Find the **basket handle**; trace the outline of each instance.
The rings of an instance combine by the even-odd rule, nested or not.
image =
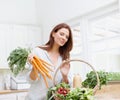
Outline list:
[[[90,65],[88,66],[92,68],[91,69],[95,72],[97,80],[97,83],[95,87],[94,88],[93,94],[94,93],[95,94],[99,88],[100,84],[100,82],[98,74],[92,65],[85,61],[80,59],[70,59],[72,60],[67,60],[63,62],[62,63],[61,65],[67,62],[71,62],[76,61],[82,62],[88,65]],[[56,81],[55,80],[57,73],[60,68],[60,65],[55,72],[53,79],[53,84],[56,85]]]

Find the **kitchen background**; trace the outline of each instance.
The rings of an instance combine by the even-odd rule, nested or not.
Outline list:
[[[9,89],[10,87],[10,81],[11,73],[8,66],[7,59],[11,51],[17,47],[28,47],[32,48],[35,46],[43,44],[48,40],[49,35],[50,31],[53,27],[54,26],[59,23],[64,22],[68,23],[71,27],[73,32],[74,46],[74,47],[71,53],[71,58],[75,58],[82,59],[89,62],[94,66],[96,70],[104,70],[108,72],[120,72],[120,12],[119,14],[120,8],[120,0],[58,0],[21,0],[0,0],[0,90]],[[79,63],[76,63],[72,64],[78,68],[72,67],[73,73],[80,73],[83,75],[89,71],[89,68],[85,67],[77,67]]]

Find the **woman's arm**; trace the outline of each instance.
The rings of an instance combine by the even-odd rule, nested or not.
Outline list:
[[[32,69],[30,73],[30,75],[29,75],[32,80],[36,80],[37,76],[35,76],[34,72],[34,68],[32,66]],[[33,56],[34,56],[32,53],[28,55],[28,62],[32,65]]]
[[[69,62],[65,62],[67,61],[63,62],[64,63],[60,66],[60,70],[62,75],[62,82],[69,83],[68,76],[68,74],[70,70],[70,66]]]
[[[64,76],[62,80],[62,82],[64,82],[68,84],[69,83],[68,76]]]
[[[37,78],[37,77],[34,72],[34,71],[33,67],[30,73],[30,77],[32,80],[36,80]]]

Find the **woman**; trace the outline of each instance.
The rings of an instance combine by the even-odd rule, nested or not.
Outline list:
[[[56,80],[58,83],[63,82],[69,83],[70,85],[70,74],[69,72],[70,68],[70,64],[66,62],[67,63],[62,64],[62,65],[60,64],[64,61],[62,60],[66,60],[70,58],[70,51],[71,51],[73,46],[72,33],[69,25],[68,25],[64,23],[59,23],[61,24],[56,25],[51,32],[50,35],[49,41],[43,46],[36,47],[33,51],[28,57],[28,61],[29,59],[30,63],[34,55],[36,55],[40,58],[44,60],[53,66],[51,66],[50,67],[55,70],[54,71],[54,72],[50,72],[50,73],[53,77],[55,72],[56,71],[57,67],[61,65],[61,66],[60,68],[60,72],[59,70],[56,77]],[[45,100],[46,94],[48,89],[47,89],[43,79],[41,75],[39,73],[40,80],[37,79],[37,77],[33,76],[33,70],[31,70],[28,75],[27,78],[29,81],[31,85],[30,89],[29,90],[28,94],[26,98],[26,100]],[[52,80],[48,79],[47,79],[50,88],[51,87],[53,86],[53,84]]]

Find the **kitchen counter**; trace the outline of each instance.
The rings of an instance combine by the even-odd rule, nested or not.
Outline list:
[[[29,90],[2,90],[1,89],[0,94],[5,94],[16,93],[23,92],[27,92]]]
[[[95,95],[95,100],[120,100],[120,81],[112,81],[107,84],[108,85],[102,86],[101,90],[98,90],[96,94]]]

